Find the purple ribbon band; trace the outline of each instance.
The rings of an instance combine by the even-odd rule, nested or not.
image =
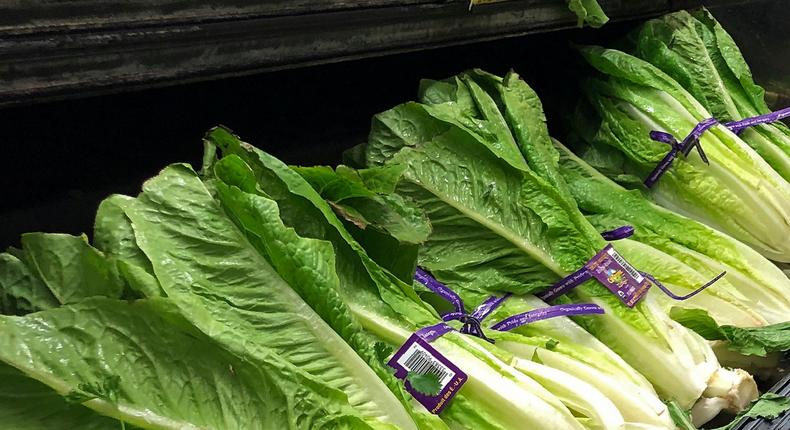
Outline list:
[[[683,141],[679,143],[674,136],[669,133],[658,131],[651,131],[649,136],[652,140],[668,144],[672,147],[645,180],[643,184],[650,189],[671,166],[678,153],[682,153],[684,157],[688,156],[692,149],[696,147],[701,158],[705,163],[710,164],[699,141],[703,133],[720,122],[714,118],[708,118],[697,124]],[[774,122],[790,117],[790,107],[773,112],[728,123],[722,124],[736,134],[740,134],[745,129],[752,126]]]
[[[634,234],[634,227],[629,225],[625,225],[614,229],[602,232],[601,235],[605,240],[610,241],[618,240],[630,237]]]
[[[445,323],[456,319],[464,324],[460,331],[465,334],[476,336],[493,343],[493,340],[484,335],[481,322],[511,296],[510,292],[500,297],[490,296],[470,314],[466,313],[462,299],[451,289],[438,281],[421,268],[417,268],[415,279],[433,292],[444,298],[454,306],[455,310],[442,315],[443,322],[422,328],[415,333],[429,343],[454,329]],[[576,304],[572,305],[560,305],[537,309],[512,316],[503,320],[490,328],[499,331],[508,331],[525,324],[545,319],[563,316],[604,313],[603,309],[593,304]]]
[[[421,328],[415,334],[427,342],[431,342],[436,339],[453,330],[453,328],[445,323],[443,322],[439,322],[441,323]]]
[[[777,111],[762,115],[748,118],[738,121],[729,122],[724,125],[736,134],[739,134],[746,128],[766,123],[775,122],[790,117],[790,107],[788,107]]]
[[[414,279],[421,283],[433,292],[438,295],[451,304],[452,304],[456,312],[465,312],[463,301],[454,291],[438,281],[425,271],[418,267],[415,274]]]
[[[563,316],[567,316],[597,314],[601,314],[605,313],[603,308],[594,304],[569,304],[565,305],[557,305],[536,309],[509,317],[495,324],[491,328],[498,331],[508,331],[520,326],[534,322],[551,318]]]
[[[438,281],[421,268],[417,268],[414,279],[421,283],[429,289],[454,306],[454,311],[442,315],[442,319],[446,322],[456,320],[463,323],[460,333],[469,334],[478,337],[493,343],[493,341],[484,334],[481,324],[481,320],[499,306],[509,295],[500,298],[494,297],[490,297],[483,303],[471,314],[467,314],[463,301],[460,296],[451,289]],[[450,329],[446,324],[441,323],[430,327],[437,333],[442,333],[432,337],[432,340],[444,334],[448,331],[441,324]],[[419,333],[429,328],[424,328],[417,332]],[[428,333],[422,333],[430,336]],[[424,336],[423,339],[428,340]]]
[[[592,278],[592,275],[586,267],[582,267],[582,268],[561,280],[548,289],[538,294],[537,297],[544,301],[549,302],[566,293],[579,285]]]

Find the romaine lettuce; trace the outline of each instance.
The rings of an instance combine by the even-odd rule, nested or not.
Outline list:
[[[633,423],[651,424],[660,427],[670,427],[669,416],[664,405],[658,398],[649,382],[610,349],[567,318],[559,318],[527,325],[505,333],[487,331],[487,335],[495,340],[497,345],[512,354],[511,364],[523,372],[539,380],[555,394],[564,393],[563,403],[587,416],[597,417],[597,421],[612,427],[618,420]],[[490,326],[503,318],[548,305],[533,296],[513,296],[507,300],[485,321],[484,326]],[[472,305],[483,301],[487,296],[468,289],[457,289],[465,303]],[[448,304],[421,287],[420,296],[438,309],[446,308]],[[335,198],[318,183],[311,181],[316,190],[331,203]],[[342,178],[331,179],[330,171],[322,168],[324,183],[338,181]],[[388,248],[384,243],[366,245],[366,250]],[[394,199],[386,194],[381,194],[387,201],[403,203],[405,199]],[[360,170],[369,176],[382,168]],[[391,246],[384,254],[398,253],[398,248]],[[352,231],[359,228],[355,223],[347,226]],[[295,169],[303,174],[305,168]],[[619,412],[612,412],[611,407],[617,408]],[[569,390],[568,387],[585,388]]]
[[[440,319],[428,306],[423,304],[409,285],[405,284],[374,262],[338,219],[329,204],[300,176],[277,159],[242,142],[226,130],[218,128],[207,135],[208,142],[222,150],[222,158],[213,166],[218,178],[236,189],[249,181],[243,177],[250,174],[257,179],[257,189],[247,189],[250,200],[264,194],[275,198],[280,208],[280,220],[303,236],[325,241],[334,247],[341,280],[337,290],[368,332],[394,346],[400,345],[420,327],[436,323]],[[509,363],[508,355],[488,344],[482,344],[456,332],[451,332],[433,342],[433,346],[469,374],[469,380],[442,415],[455,426],[471,428],[511,428],[515,426],[550,426],[554,428],[583,428],[581,424],[555,395]],[[255,208],[233,205],[225,205],[248,232],[257,233],[265,224],[255,217]],[[235,165],[230,172],[223,165],[244,159],[246,166]],[[594,422],[600,422],[600,418],[593,415]],[[303,222],[306,216],[312,222]]]
[[[22,430],[49,430],[55,428],[60,428],[94,430],[117,430],[122,426],[118,421],[101,415],[82,405],[69,402],[46,385],[28,377],[15,368],[4,363],[0,367],[0,376],[3,382],[3,388],[0,392],[0,427],[5,429]],[[127,429],[134,428],[127,425]]]
[[[649,62],[675,79],[700,102],[705,109],[721,122],[734,121],[769,113],[769,109],[764,100],[765,91],[754,82],[750,69],[734,40],[706,9],[691,12],[680,11],[646,22],[639,31],[634,51],[637,56]],[[750,127],[739,136],[749,145],[786,180],[790,181],[790,129],[781,122]]]
[[[229,351],[246,359],[265,362],[268,357],[276,357],[315,382],[345,393],[351,406],[367,419],[406,428],[417,428],[402,404],[379,377],[346,341],[352,342],[361,329],[332,289],[314,281],[305,282],[304,277],[333,270],[331,248],[290,235],[280,235],[277,245],[295,248],[291,257],[305,259],[301,266],[290,260],[283,264],[293,264],[289,277],[281,276],[270,261],[279,257],[276,249],[267,254],[260,236],[248,234],[235,225],[222,206],[234,200],[234,194],[221,184],[202,180],[187,165],[172,165],[145,183],[142,195],[124,202],[123,212],[132,223],[136,243],[146,255],[163,290],[184,316],[199,329]],[[262,197],[252,202],[262,212],[279,210],[273,200]],[[302,294],[313,296],[312,308],[301,298]],[[274,226],[269,225],[267,232],[275,234]],[[292,270],[303,266],[304,271]]]
[[[696,152],[676,158],[673,165],[647,193],[658,204],[678,213],[691,217],[747,243],[768,258],[778,261],[790,261],[790,241],[786,240],[790,233],[790,184],[775,171],[743,140],[720,124],[701,135],[700,142],[711,164],[705,164]],[[592,148],[577,147],[572,149],[604,173],[616,180],[635,175],[644,179],[670,149],[668,145],[651,140],[649,133],[654,130],[668,132],[680,139],[686,136],[698,122],[711,116],[699,102],[668,75],[645,61],[616,50],[587,46],[581,50],[588,62],[604,75],[584,82],[584,88],[589,102],[595,112],[592,118],[574,120],[577,132]],[[614,152],[614,154],[587,158],[590,154]]]
[[[627,190],[606,177],[559,143],[555,142],[560,154],[561,171],[581,209],[601,231],[627,224],[635,227],[634,239],[646,245],[631,253],[632,257],[655,267],[652,273],[670,285],[669,278],[677,279],[673,286],[690,290],[723,271],[728,272],[724,278],[694,298],[685,302],[668,303],[668,306],[686,305],[691,306],[702,305],[719,323],[747,327],[786,322],[790,317],[790,280],[775,265],[741,242],[700,223],[657,206],[637,191]],[[705,305],[698,300],[718,294],[724,299],[715,304]],[[668,261],[679,268],[674,275]],[[672,258],[660,256],[661,252]]]
[[[527,293],[546,288],[559,278],[573,272],[606,244],[578,210],[557,169],[558,157],[548,136],[537,96],[513,73],[502,79],[480,72],[475,72],[438,83],[426,82],[421,87],[422,100],[431,104],[406,103],[374,117],[366,154],[369,165],[402,164],[408,166],[397,191],[420,204],[429,216],[434,231],[421,252],[421,263],[445,283],[487,293],[499,291]],[[703,394],[712,375],[723,372],[705,341],[673,321],[659,308],[652,293],[633,310],[625,307],[602,286],[589,282],[575,289],[573,299],[594,302],[604,307],[607,315],[581,319],[586,327],[649,379],[662,395],[690,406]],[[743,383],[745,401],[750,400],[752,383],[747,378]]]

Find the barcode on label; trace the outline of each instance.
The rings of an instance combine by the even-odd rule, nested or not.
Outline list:
[[[416,343],[409,347],[409,348],[397,362],[407,370],[413,372],[421,374],[432,374],[436,375],[443,389],[451,380],[456,375],[453,371],[436,359],[426,350]]]
[[[607,252],[608,256],[609,255],[626,270],[631,277],[632,277],[639,283],[643,282],[644,278],[636,269],[614,250],[614,248],[610,248]]]

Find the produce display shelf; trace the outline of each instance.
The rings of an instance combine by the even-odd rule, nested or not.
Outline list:
[[[565,0],[516,0],[470,7],[468,0],[275,0],[259,2],[239,0],[215,0],[207,2],[193,2],[181,0],[49,0],[45,1],[24,0],[0,3],[0,106],[166,85],[231,76],[467,43],[575,27],[578,19],[569,12]],[[605,0],[600,2],[613,21],[646,17],[681,8],[751,3],[747,0]]]

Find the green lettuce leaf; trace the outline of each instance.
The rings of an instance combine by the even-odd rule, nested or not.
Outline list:
[[[17,256],[7,253],[0,254],[0,296],[3,306],[2,313],[7,315],[28,313],[43,309],[48,309],[59,305],[58,300],[47,287],[20,257],[25,258],[25,254],[20,251]]]
[[[61,304],[77,302],[90,297],[99,296],[118,298],[123,294],[124,286],[118,275],[112,262],[101,252],[89,244],[85,236],[73,236],[65,234],[27,233],[22,236],[22,249],[13,249],[8,252],[0,254],[0,302],[2,313],[8,315],[23,314],[56,307]]]
[[[726,277],[700,295],[725,293],[736,299],[738,307],[745,307],[754,316],[744,315],[742,311],[732,312],[717,308],[707,308],[720,324],[752,326],[785,322],[790,314],[790,280],[775,265],[741,242],[700,223],[657,206],[635,190],[627,190],[606,177],[558,142],[554,143],[559,152],[561,171],[581,209],[588,214],[587,218],[602,232],[623,225],[631,225],[635,227],[634,239],[656,249],[650,253],[662,252],[672,256],[699,273],[699,275],[681,275],[662,263],[663,258],[654,258],[647,255],[637,256],[655,267],[651,273],[663,281],[673,278],[687,289],[692,289],[723,271],[727,271]],[[740,313],[745,319],[735,319]]]
[[[675,425],[679,430],[697,430],[697,427],[693,424],[690,413],[686,410],[681,407],[674,401],[668,401],[667,404],[670,414]]]
[[[707,311],[700,309],[673,308],[670,315],[675,320],[698,333],[707,340],[718,340],[727,342],[727,348],[745,355],[755,355],[763,357],[772,352],[784,352],[790,350],[790,322],[775,324],[762,327],[754,327],[744,328],[727,325],[718,325],[714,319],[710,317]]]
[[[123,291],[123,285],[113,269],[112,265],[102,253],[88,244],[87,237],[62,234],[40,233],[27,233],[22,236],[22,249],[25,254],[29,269],[39,277],[61,304],[71,303],[95,296],[119,298]]]
[[[135,292],[141,297],[147,297],[166,296],[155,276],[152,265],[144,253],[137,244],[132,224],[124,212],[124,208],[134,200],[130,196],[114,195],[102,201],[97,211],[94,224],[94,245],[116,263],[118,273],[128,289]]]
[[[392,192],[404,170],[402,166],[391,166],[356,170],[341,165],[335,170],[325,166],[307,167],[293,167],[332,207],[340,218],[344,220],[349,231],[365,248],[372,259],[389,270],[401,280],[409,282],[414,272],[419,244],[426,240],[431,230],[429,221],[417,206]]]
[[[326,389],[343,391],[356,411],[372,421],[395,424],[405,428],[415,427],[400,403],[376,375],[339,334],[352,329],[354,322],[332,291],[302,280],[314,265],[327,264],[326,259],[332,256],[315,244],[307,244],[290,235],[291,244],[281,237],[283,247],[290,247],[304,262],[289,267],[294,278],[284,279],[271,264],[284,256],[275,254],[276,249],[264,254],[262,238],[238,228],[214,196],[218,193],[223,203],[231,202],[236,197],[225,188],[218,188],[210,181],[204,183],[189,166],[172,165],[144,184],[143,193],[124,207],[124,212],[133,225],[136,241],[149,260],[163,290],[184,316],[199,329],[234,354],[255,361],[265,361],[272,357],[297,369],[301,376]],[[278,207],[274,201],[262,196],[252,201],[240,201],[245,205],[254,205],[264,213],[277,213]],[[316,300],[310,308],[299,295],[314,287],[312,295]],[[326,315],[329,325],[320,317]]]
[[[299,375],[298,370],[282,362],[267,366],[238,358],[222,349],[183,319],[172,304],[162,299],[130,303],[106,298],[93,298],[71,305],[18,317],[0,316],[0,359],[60,393],[101,414],[148,429],[219,428],[242,428],[254,423],[265,423],[275,428],[366,428],[363,420],[347,405],[344,393],[326,389]],[[283,413],[283,408],[289,408],[290,414]]]
[[[676,159],[672,167],[648,193],[655,202],[678,213],[688,216],[726,233],[748,244],[770,259],[781,261],[790,259],[790,246],[783,237],[790,233],[790,185],[739,137],[720,125],[703,134],[700,141],[711,164],[704,163],[696,152]],[[649,134],[652,130],[666,131],[681,139],[700,121],[711,116],[699,102],[671,77],[649,63],[620,51],[595,47],[582,48],[582,54],[603,76],[585,81],[584,88],[588,101],[595,111],[594,118],[579,124],[597,124],[592,130],[586,125],[577,134],[588,143],[620,153],[630,169],[621,173],[627,175],[635,173],[642,179],[655,167],[668,151],[667,145],[650,139]],[[578,153],[585,155],[587,148],[579,148]]]
[[[273,157],[244,143],[224,129],[215,129],[206,137],[223,151],[223,159],[215,165],[218,176],[226,180],[233,176],[223,175],[220,167],[225,160],[232,160],[234,155],[243,158],[259,180],[257,194],[276,196],[283,222],[297,230],[300,235],[328,240],[334,246],[337,257],[338,273],[343,279],[340,290],[344,300],[369,332],[394,346],[401,345],[417,328],[438,322],[438,316],[425,307],[408,284],[404,284],[375,264],[339,221],[326,201],[302,178]],[[442,415],[449,422],[465,426],[467,422],[486,423],[481,427],[494,429],[534,422],[550,422],[562,427],[576,428],[578,424],[558,399],[535,382],[500,360],[498,352],[494,355],[488,350],[456,333],[449,333],[432,345],[471,376],[469,380]],[[304,215],[312,215],[312,223],[301,222]],[[510,405],[506,414],[496,413],[504,405]]]
[[[714,429],[712,430],[729,430],[733,428],[744,418],[763,418],[770,420],[777,418],[781,414],[790,409],[790,398],[773,393],[765,393],[757,399],[747,408],[741,413],[728,425]]]
[[[0,390],[0,427],[11,430],[50,430],[54,428],[60,428],[94,430],[118,430],[122,428],[119,421],[100,415],[85,406],[68,402],[49,387],[37,381],[26,376],[18,370],[4,363],[0,367],[0,376],[3,382],[3,390]]]
[[[723,122],[733,121],[764,114],[770,111],[764,100],[765,90],[754,82],[749,67],[733,39],[706,9],[701,9],[692,13],[681,11],[646,22],[639,32],[635,49],[636,55],[648,61],[675,79],[697,99],[715,117]],[[790,129],[780,122],[752,127],[740,135],[749,145],[786,180],[790,180]]]
[[[393,193],[395,187],[404,169],[400,166],[391,166],[359,170],[355,170],[341,165],[335,170],[325,166],[309,167],[293,167],[293,169],[309,182],[335,209],[338,215],[362,229],[369,227],[379,228],[404,244],[418,244],[424,242],[430,233],[430,225],[421,210]]]

